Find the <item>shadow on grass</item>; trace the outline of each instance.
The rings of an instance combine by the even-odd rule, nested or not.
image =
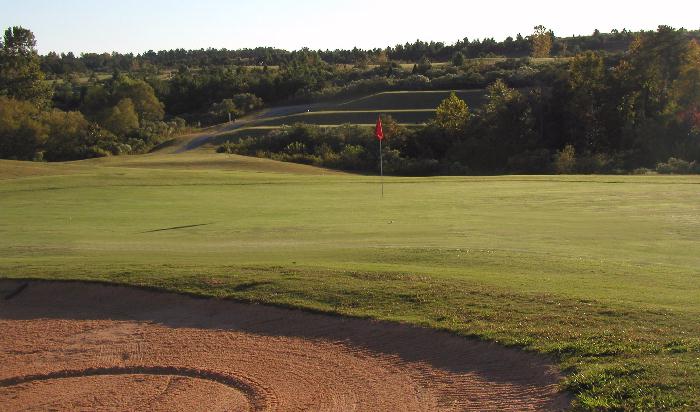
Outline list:
[[[190,228],[212,225],[214,223],[212,222],[213,223],[209,223],[197,224],[180,226],[165,228],[157,229],[141,232],[139,232],[140,234],[151,233],[174,230]]]

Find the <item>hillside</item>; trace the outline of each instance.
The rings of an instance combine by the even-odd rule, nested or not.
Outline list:
[[[408,127],[422,125],[434,117],[435,111],[440,102],[451,94],[450,89],[440,91],[396,91],[376,93],[349,100],[338,100],[299,105],[271,107],[242,118],[231,124],[221,124],[191,135],[175,138],[155,149],[165,153],[181,152],[195,149],[202,146],[219,145],[226,141],[248,137],[258,137],[283,126],[303,123],[327,127],[333,127],[348,124],[370,127],[375,124],[378,115],[390,115],[400,124]],[[472,90],[456,90],[456,95],[467,102],[470,107],[479,107],[485,100],[485,90],[480,89]]]
[[[358,98],[339,104],[335,106],[336,110],[372,110],[376,111],[407,110],[416,110],[425,109],[434,110],[439,105],[441,101],[448,97],[452,91],[450,90],[437,90],[433,91],[394,91],[378,93]],[[455,90],[456,95],[463,100],[470,106],[477,107],[482,105],[485,99],[485,89],[474,89],[472,90]]]
[[[30,179],[53,176],[90,175],[113,174],[113,169],[155,169],[189,171],[208,171],[217,170],[227,172],[244,172],[293,175],[343,175],[343,172],[306,165],[231,154],[217,154],[210,150],[194,150],[183,153],[174,153],[163,150],[152,154],[98,158],[71,162],[55,163],[48,163],[6,160],[0,159],[0,180]]]

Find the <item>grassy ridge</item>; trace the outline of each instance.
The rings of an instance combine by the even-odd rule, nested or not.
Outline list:
[[[309,106],[310,111],[301,113],[263,118],[251,121],[251,126],[269,126],[290,125],[296,123],[304,123],[322,125],[336,125],[348,123],[355,124],[374,124],[379,113],[392,115],[397,122],[409,125],[425,123],[433,117],[437,107],[452,91],[400,91],[384,92],[373,94],[348,101],[319,103]],[[481,89],[454,91],[458,96],[467,102],[470,107],[479,107],[486,101],[485,90]]]
[[[285,126],[251,126],[220,133],[209,138],[206,143],[207,145],[216,146],[220,145],[228,141],[236,141],[242,138],[253,137],[261,137],[274,130],[279,130]],[[316,126],[323,128],[331,128],[342,127],[346,124],[336,124],[332,125],[324,124],[317,124]],[[357,126],[366,128],[369,130],[373,130],[376,123],[371,124],[352,124],[352,126]],[[409,128],[419,126],[414,124],[404,124],[402,126]]]
[[[177,156],[150,156],[76,163],[61,175],[0,180],[0,276],[85,279],[155,286],[175,290],[300,307],[345,314],[411,322],[553,354],[571,374],[566,384],[577,396],[577,406],[591,409],[697,410],[700,406],[700,275],[700,180],[696,177],[642,176],[499,177],[483,178],[386,178],[385,200],[380,200],[376,178],[340,174],[317,176],[275,168],[270,161],[254,169],[207,170],[196,165],[205,155],[187,154],[191,167],[175,167]],[[0,163],[0,168],[16,168],[15,163]]]
[[[254,123],[258,126],[268,125],[268,126],[291,125],[297,123],[302,123],[322,125],[359,124],[370,124],[376,121],[378,114],[390,114],[398,123],[411,123],[416,124],[425,123],[435,116],[435,109],[418,109],[416,110],[378,110],[356,111],[333,111],[311,112],[261,120]]]
[[[451,91],[398,91],[396,92],[386,92],[374,94],[338,105],[336,109],[349,110],[393,110],[434,109],[446,98],[453,92]],[[477,107],[482,105],[485,100],[485,90],[481,89],[465,90],[455,91],[458,97],[462,99],[471,107]]]
[[[206,142],[207,145],[218,145],[233,139],[243,137],[259,137],[279,127],[301,123],[311,124],[326,127],[332,127],[347,124],[351,124],[370,127],[374,125],[378,114],[389,114],[399,123],[408,127],[421,125],[431,120],[434,116],[436,108],[452,91],[396,91],[377,93],[348,101],[319,103],[308,106],[310,111],[306,112],[306,105],[275,108],[271,111],[263,112],[259,118],[251,117],[244,119],[245,127],[224,132],[212,130]],[[485,91],[480,89],[456,91],[457,95],[464,100],[472,107],[478,107],[485,102]],[[294,114],[286,114],[289,110]]]

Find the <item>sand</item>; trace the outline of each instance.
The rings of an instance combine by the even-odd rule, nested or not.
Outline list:
[[[22,290],[17,289],[28,282],[0,281],[0,410],[30,410],[307,411],[458,411],[463,410],[494,411],[565,410],[571,398],[558,390],[561,376],[551,361],[537,354],[458,337],[444,332],[394,323],[338,317],[273,307],[163,293],[133,288],[73,282],[31,282]]]

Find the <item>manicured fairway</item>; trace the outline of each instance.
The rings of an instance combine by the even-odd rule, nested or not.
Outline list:
[[[385,198],[380,200],[378,178],[349,175],[258,159],[251,163],[237,156],[196,154],[135,157],[32,167],[15,162],[0,162],[0,276],[103,280],[293,306],[352,315],[413,322],[552,354],[570,374],[565,386],[577,396],[577,406],[607,409],[699,409],[700,401],[700,177],[649,176],[595,176],[386,178]]]

